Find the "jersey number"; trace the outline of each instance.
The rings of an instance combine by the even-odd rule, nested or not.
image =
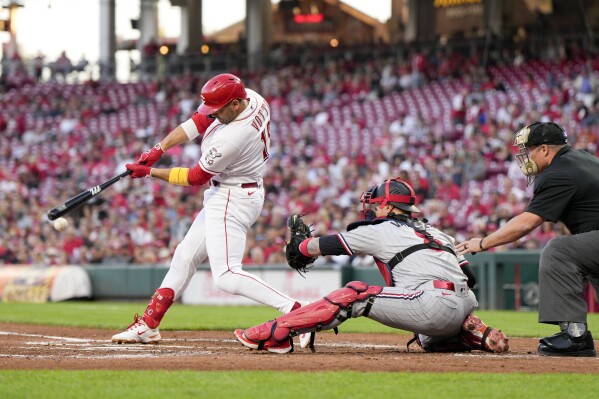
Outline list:
[[[271,139],[270,130],[270,121],[266,124],[266,128],[262,131],[261,135],[261,139],[264,145],[263,152],[263,158],[265,162],[269,157],[270,137]]]

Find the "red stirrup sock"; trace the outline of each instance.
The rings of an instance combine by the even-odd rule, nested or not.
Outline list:
[[[152,297],[150,302],[144,313],[143,318],[144,322],[151,328],[157,328],[165,314],[174,301],[174,291],[169,288],[159,288]]]

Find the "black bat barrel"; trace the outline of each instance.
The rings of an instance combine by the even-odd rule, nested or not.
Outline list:
[[[85,203],[124,177],[129,175],[133,172],[128,170],[99,185],[84,191],[71,198],[61,205],[48,211],[47,215],[48,219],[52,221],[69,213]]]

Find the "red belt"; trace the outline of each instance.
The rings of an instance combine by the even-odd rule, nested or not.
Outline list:
[[[443,289],[453,291],[455,292],[455,287],[453,282],[449,282],[440,280],[433,280],[433,284],[434,288],[439,289]]]
[[[257,182],[254,182],[250,183],[243,183],[239,186],[242,188],[250,188],[259,187],[259,185]],[[212,185],[217,187],[221,185],[221,183],[217,181],[212,180]]]

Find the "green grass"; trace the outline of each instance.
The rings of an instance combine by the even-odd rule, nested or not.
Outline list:
[[[24,371],[0,371],[0,398],[82,398],[130,398],[138,396],[181,398],[322,398],[326,399],[345,398],[460,398],[540,398],[591,397],[590,392],[599,392],[599,380],[595,374],[530,374],[522,373],[484,374],[456,373],[316,372],[320,369],[315,365],[314,372],[236,371],[197,372],[193,371],[112,371],[96,370],[76,371],[54,370]],[[147,303],[70,301],[44,304],[0,303],[0,322],[6,322],[104,328],[118,330],[129,324],[135,312],[142,313]],[[232,330],[239,327],[245,328],[276,317],[278,312],[263,306],[192,306],[176,304],[160,325],[163,330]],[[536,312],[490,311],[478,311],[479,315],[490,325],[502,328],[509,336],[538,337],[555,333],[557,327],[539,324]],[[351,319],[339,327],[342,332],[363,332],[396,333],[400,332],[364,318]],[[599,314],[589,314],[590,330],[599,325]]]
[[[333,399],[338,398],[483,398],[487,399],[502,398],[584,398],[599,390],[599,380],[596,375],[582,374],[548,374],[542,375],[524,374],[416,373],[403,373],[315,372],[311,373],[263,371],[207,372],[131,371],[127,372],[107,371],[46,371],[33,372],[27,371],[0,371],[0,385],[3,399],[33,398],[37,399],[52,398],[109,398],[113,399],[138,397],[177,398],[256,398],[260,399],[313,398]]]
[[[69,301],[64,302],[40,304],[18,303],[0,303],[0,322],[6,322],[114,329],[120,329],[130,324],[134,313],[143,313],[147,302],[107,302]],[[258,324],[278,316],[279,312],[264,306],[196,306],[175,304],[165,317],[161,326],[161,330],[223,330],[228,331],[238,328],[244,328]],[[556,326],[539,324],[536,312],[494,311],[477,311],[476,313],[489,325],[502,329],[508,336],[535,337],[550,335],[557,332]],[[397,333],[398,331],[365,318],[350,319],[339,327],[342,332],[382,333]],[[592,332],[599,323],[599,314],[589,314],[589,328]]]

